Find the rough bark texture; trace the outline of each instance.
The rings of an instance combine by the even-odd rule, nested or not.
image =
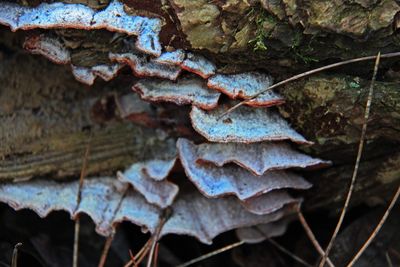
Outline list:
[[[245,70],[260,69],[268,71],[279,80],[304,70],[338,60],[399,50],[398,13],[400,7],[395,0],[335,0],[286,0],[270,1],[238,0],[216,1],[196,0],[144,1],[126,0],[126,9],[133,14],[144,14],[164,18],[165,24],[162,31],[161,40],[165,46],[197,50],[216,62],[219,71],[228,73]],[[143,155],[144,142],[142,129],[120,118],[111,99],[114,94],[120,95],[130,91],[132,77],[128,70],[112,83],[97,82],[92,89],[75,82],[67,66],[57,66],[38,56],[28,55],[20,49],[25,32],[11,33],[4,26],[0,33],[0,158],[0,180],[19,179],[41,176],[61,177],[76,176],[80,171],[83,154],[89,139],[88,129],[92,132],[89,174],[112,172],[122,169]],[[349,184],[362,125],[372,62],[338,69],[334,72],[316,75],[287,85],[279,90],[288,101],[278,109],[297,130],[317,145],[301,148],[314,155],[335,162],[331,168],[314,173],[305,173],[316,186],[306,196],[305,207],[309,209],[340,206]],[[400,140],[400,95],[397,82],[397,61],[385,59],[376,85],[368,131],[367,141],[353,203],[382,200],[391,196],[394,186],[400,183],[400,156],[398,148]],[[101,31],[93,33],[65,30],[51,32],[61,37],[72,50],[72,63],[79,66],[91,66],[108,62],[107,53],[120,44],[120,39],[116,38],[111,47],[109,40],[115,37],[112,33]],[[67,0],[62,2],[86,3],[95,8],[103,8],[108,1],[89,1]],[[24,4],[35,5],[43,1],[19,1]],[[138,138],[126,138],[133,135]]]

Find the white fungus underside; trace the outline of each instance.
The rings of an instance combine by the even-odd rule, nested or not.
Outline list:
[[[109,236],[117,224],[124,221],[128,221],[148,229],[153,233],[157,227],[162,210],[150,204],[139,194],[114,178],[104,177],[92,179],[86,179],[83,186],[81,204],[77,207],[77,199],[78,181],[58,183],[54,181],[34,180],[21,183],[9,183],[0,185],[0,201],[8,204],[16,210],[27,208],[32,210],[42,217],[47,216],[51,211],[60,210],[67,211],[73,218],[79,213],[85,213],[93,219],[98,233],[105,236]],[[160,237],[167,234],[182,234],[194,236],[203,243],[211,244],[214,237],[221,233],[234,229],[279,220],[291,210],[285,209],[266,215],[261,216],[250,213],[239,205],[234,198],[209,199],[196,192],[186,193],[180,194],[172,206],[172,215],[164,225],[161,232]]]

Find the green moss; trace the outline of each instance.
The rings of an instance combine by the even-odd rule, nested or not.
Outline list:
[[[312,37],[308,43],[308,44],[302,46],[302,42],[303,36],[301,32],[297,31],[295,31],[295,33],[291,47],[291,51],[296,62],[302,62],[306,64],[309,64],[313,62],[317,62],[320,61],[316,58],[309,55],[313,52],[312,42],[313,42],[315,36]]]
[[[253,51],[265,51],[268,49],[265,43],[265,42],[269,35],[271,30],[275,26],[277,22],[275,18],[267,13],[266,11],[262,9],[257,11],[253,8],[251,12],[257,13],[254,20],[256,25],[256,30],[255,37],[248,42],[253,46]]]

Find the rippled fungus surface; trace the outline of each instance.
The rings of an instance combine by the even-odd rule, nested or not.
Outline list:
[[[196,153],[194,144],[186,139],[179,139],[177,143],[179,156],[189,179],[195,184],[202,193],[209,197],[218,197],[226,195],[234,195],[243,200],[263,194],[267,193],[273,190],[286,188],[301,189],[308,189],[312,185],[296,174],[284,171],[273,171],[266,173],[261,176],[256,176],[249,172],[237,166],[228,166],[221,168],[214,165],[205,165],[196,163],[198,156]]]
[[[263,89],[267,88],[273,84],[273,80],[271,76],[261,73],[254,72],[245,73],[233,74],[229,75],[217,74],[213,76],[208,79],[208,86],[221,92],[227,95],[233,99],[248,99]],[[278,105],[284,103],[284,99],[276,93],[272,91],[268,91],[260,96],[248,102],[247,101],[247,105],[254,106],[266,107]]]
[[[234,163],[252,172],[256,175],[263,175],[265,172],[273,170],[280,170],[292,168],[315,168],[321,166],[325,166],[330,164],[330,162],[315,158],[309,156],[293,149],[288,143],[278,142],[273,143],[269,142],[265,142],[263,143],[253,143],[249,144],[237,143],[204,143],[197,146],[196,151],[199,162],[208,162],[220,167],[230,163]]]
[[[208,88],[207,87],[203,80],[195,78],[180,79],[176,83],[162,80],[142,80],[138,82],[133,86],[133,90],[137,92],[141,97],[144,100],[152,102],[172,102],[179,105],[191,104],[200,108],[208,110],[215,108],[218,104],[220,93],[214,91]]]
[[[291,128],[289,124],[277,111],[268,109],[258,108],[253,108],[245,106],[241,106],[220,120],[221,115],[234,105],[222,105],[210,111],[205,111],[193,105],[190,115],[193,127],[197,131],[207,139],[212,142],[219,142],[226,143],[230,142],[237,143],[250,143],[266,141],[276,141],[289,140],[301,144],[312,144],[293,129]]]

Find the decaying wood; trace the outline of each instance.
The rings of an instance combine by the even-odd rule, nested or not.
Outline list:
[[[91,131],[92,135],[91,144],[92,148],[89,160],[88,174],[124,168],[136,161],[151,156],[151,152],[145,152],[146,142],[159,142],[161,148],[165,143],[166,136],[156,136],[153,131],[133,124],[120,118],[119,110],[115,103],[113,93],[110,88],[95,88],[89,89],[74,81],[67,68],[56,66],[44,60],[22,54],[16,54],[2,60],[0,79],[2,86],[0,92],[0,155],[2,159],[0,163],[0,180],[21,179],[50,174],[54,177],[64,177],[74,175],[79,172],[87,141]],[[130,92],[130,88],[128,84],[125,91]]]
[[[139,114],[127,115],[121,110],[122,96],[130,92],[134,79],[129,68],[122,69],[116,79],[109,83],[97,81],[91,89],[74,81],[68,66],[57,66],[37,56],[28,55],[20,50],[26,33],[10,33],[8,28],[2,26],[0,34],[1,45],[0,58],[0,131],[0,180],[15,180],[43,176],[63,178],[78,175],[90,130],[92,136],[88,174],[114,173],[147,156],[145,146],[149,133],[137,123],[158,127],[167,121],[176,131],[188,133],[186,128],[182,127],[180,115],[173,113],[161,123],[156,119],[158,110],[149,104]],[[162,45],[203,51],[208,59],[212,58],[217,65],[202,64],[201,55],[186,62],[178,54],[175,61],[185,69],[206,77],[215,72],[232,73],[245,70],[263,69],[281,78],[310,66],[306,64],[323,65],[327,60],[342,59],[381,52],[392,52],[397,49],[399,4],[395,0],[373,1],[359,1],[353,4],[343,1],[301,1],[295,5],[289,1],[168,1],[168,15],[161,1],[148,6],[136,0],[126,1],[125,12],[136,15],[145,14],[160,18],[165,22],[160,38]],[[333,161],[333,167],[315,173],[304,172],[314,185],[313,189],[306,193],[304,208],[309,209],[327,207],[333,203],[340,205],[350,177],[359,135],[361,129],[368,79],[333,73],[313,76],[287,85],[278,91],[285,101],[278,109],[298,132],[316,145],[301,148],[319,158]],[[373,202],[391,195],[391,188],[400,183],[398,146],[399,140],[400,96],[397,83],[377,82],[367,136],[366,151],[361,163],[359,180],[356,185],[354,204],[368,200]],[[68,30],[50,31],[63,41],[71,51],[71,63],[77,66],[90,68],[109,61],[109,54],[122,44],[121,37],[101,30],[89,35],[88,31]],[[94,9],[104,8],[110,1],[89,1],[70,0],[61,2],[87,4]],[[353,74],[367,74],[371,69],[369,64],[351,66]],[[384,76],[396,81],[396,69],[387,71]],[[393,61],[385,61],[382,65],[384,70],[393,65]],[[34,6],[43,1],[27,1]],[[154,140],[162,145],[163,141],[156,136]],[[194,139],[202,139],[191,131]],[[136,125],[125,119],[135,120]]]
[[[113,173],[117,170],[123,170],[138,159],[143,159],[149,155],[143,155],[145,143],[143,137],[148,137],[145,129],[121,118],[118,109],[118,101],[110,101],[116,93],[112,88],[121,88],[116,94],[131,93],[131,83],[126,81],[124,73],[111,84],[97,83],[92,89],[84,86],[74,80],[67,67],[55,65],[42,58],[15,51],[15,53],[2,54],[0,80],[2,84],[0,95],[1,158],[0,173],[1,180],[21,179],[41,176],[60,177],[78,176],[90,130],[93,136],[91,143],[92,148],[88,174],[103,173]],[[361,127],[364,98],[367,91],[368,81],[355,77],[336,75],[318,75],[288,85],[280,90],[287,103],[279,107],[280,112],[291,122],[295,129],[316,145],[302,149],[320,158],[333,161],[333,166],[328,169],[315,172],[305,172],[305,176],[315,185],[306,195],[304,206],[308,209],[327,207],[335,202],[339,207],[351,174],[355,148]],[[377,82],[375,90],[375,101],[372,107],[370,127],[367,136],[366,152],[360,167],[360,174],[355,193],[353,205],[368,200],[373,201],[390,195],[392,186],[399,183],[398,168],[400,164],[400,155],[396,154],[396,145],[400,139],[398,125],[400,108],[398,104],[400,97],[396,84]],[[142,109],[145,113],[158,112],[151,109]],[[176,118],[170,117],[169,123]]]

